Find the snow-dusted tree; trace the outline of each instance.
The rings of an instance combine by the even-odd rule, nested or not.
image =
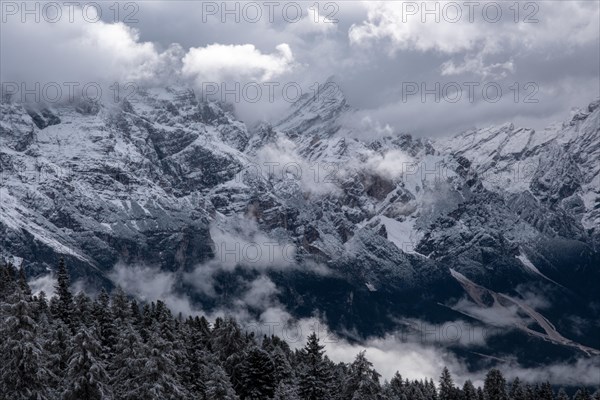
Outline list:
[[[220,359],[223,361],[230,357],[233,354],[240,352],[245,346],[245,341],[240,328],[236,321],[230,318],[224,320],[217,319],[215,322],[215,327],[212,332],[211,346],[213,351],[218,354]]]
[[[148,349],[144,366],[140,373],[142,384],[140,388],[140,398],[151,400],[174,399],[183,399],[189,397],[189,393],[186,388],[182,385],[175,360],[177,358],[174,353],[173,344],[163,339],[160,333],[152,331],[147,344]]]
[[[299,393],[299,389],[297,383],[293,381],[281,381],[278,385],[273,396],[273,400],[301,400]]]
[[[205,393],[205,382],[206,378],[204,373],[207,362],[212,362],[216,360],[209,360],[210,356],[205,347],[206,341],[204,334],[198,327],[194,318],[190,317],[179,327],[179,333],[182,337],[181,339],[184,344],[185,352],[184,350],[185,360],[179,369],[182,381],[190,391],[192,395],[201,396]]]
[[[18,277],[18,284],[21,291],[25,296],[31,296],[32,294],[31,289],[28,283],[23,265],[21,264],[19,268]]]
[[[526,397],[526,392],[519,378],[517,376],[513,381],[510,386],[509,394],[509,398],[512,400],[526,400],[527,396]]]
[[[478,400],[485,400],[485,394],[482,388],[480,387],[478,387],[477,390],[477,394]]]
[[[206,399],[217,400],[238,400],[238,398],[227,375],[221,366],[217,364],[212,364],[207,367],[206,395]]]
[[[356,357],[354,361],[350,366],[344,390],[345,394],[345,398],[353,400],[358,400],[362,399],[367,400],[376,400],[380,398],[381,392],[381,388],[379,382],[379,375],[373,368],[373,364],[365,357],[365,351],[361,351]]]
[[[0,257],[0,301],[6,300],[9,294],[13,294],[15,291],[16,283],[15,278],[16,274],[14,269],[12,265],[7,263],[2,259]]]
[[[102,359],[102,349],[98,339],[93,332],[81,326],[78,333],[72,340],[71,347],[72,352],[70,356],[63,385],[64,389],[62,399],[67,400],[103,400],[112,399],[112,393],[109,384],[110,379],[107,373],[105,365]]]
[[[317,335],[313,332],[309,337],[306,345],[301,353],[302,364],[300,374],[299,385],[301,398],[308,400],[317,400],[329,398],[329,387],[331,379],[331,373],[324,358],[324,346],[320,344]]]
[[[149,361],[147,357],[148,350],[146,346],[142,341],[138,333],[130,326],[125,325],[121,329],[118,335],[114,358],[110,361],[109,368],[112,380],[111,382],[114,392],[115,398],[125,400],[135,400],[143,398],[146,394],[144,392],[145,386],[149,384],[147,376],[144,373],[146,369],[146,365]]]
[[[274,366],[274,377],[276,384],[282,381],[291,379],[294,375],[294,371],[293,371],[287,355],[285,353],[281,347],[275,346],[272,350],[271,354],[271,358],[273,362]]]
[[[508,396],[506,392],[506,382],[501,372],[497,369],[491,369],[487,374],[485,378],[484,385],[484,391],[486,396],[486,400],[508,400]]]
[[[554,392],[549,382],[544,382],[538,389],[536,393],[536,398],[539,400],[554,400]]]
[[[75,326],[82,326],[87,328],[91,328],[97,325],[97,321],[93,312],[93,303],[91,299],[82,291],[81,291],[75,295],[73,299],[73,313],[71,317],[72,325]]]
[[[389,384],[392,393],[398,396],[402,395],[404,393],[404,389],[405,387],[403,382],[402,377],[398,371],[397,371],[392,378]]]
[[[473,384],[470,380],[466,380],[464,384],[462,390],[462,400],[477,400],[477,393],[476,389]]]
[[[14,303],[2,303],[0,316],[0,392],[4,398],[19,400],[40,400],[49,398],[50,393],[48,389],[52,379],[52,372],[46,368],[46,361],[47,357],[40,342],[37,325],[33,317],[34,311],[29,296],[19,290],[13,297]]]
[[[61,319],[69,326],[71,326],[71,320],[73,309],[73,296],[70,290],[70,278],[63,258],[61,258],[58,265],[56,291],[57,297],[56,301],[55,316]]]
[[[92,311],[100,342],[103,348],[103,355],[105,359],[110,359],[117,341],[117,330],[110,302],[110,297],[106,291],[103,288],[93,304]]]
[[[131,322],[132,315],[132,311],[129,299],[127,297],[122,288],[118,287],[115,291],[112,297],[111,308],[111,312],[114,319],[119,325],[128,324]]]
[[[456,388],[454,385],[453,379],[447,367],[444,367],[441,374],[439,382],[439,400],[458,400],[458,396]]]
[[[258,400],[272,397],[275,390],[275,382],[273,361],[267,352],[257,346],[253,346],[247,353],[246,359],[242,368],[242,398],[247,399]]]
[[[67,368],[68,364],[71,340],[69,327],[60,319],[53,320],[48,330],[44,332],[45,338],[44,343],[44,347],[48,356],[46,363],[49,369],[53,373],[52,381],[50,385],[55,388],[59,388],[59,384],[63,381]]]
[[[242,390],[240,391],[242,399],[247,399],[258,400],[272,397],[275,388],[274,367],[270,357],[268,353],[257,346],[253,346],[248,352],[245,360],[242,366],[241,379],[241,384]]]
[[[560,388],[557,394],[556,399],[557,400],[570,400],[570,398],[563,388]]]
[[[590,400],[592,399],[591,396],[588,391],[586,387],[579,389],[575,394],[573,398],[573,400]]]

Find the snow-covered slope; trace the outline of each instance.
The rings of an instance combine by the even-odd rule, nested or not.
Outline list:
[[[506,125],[461,133],[453,138],[430,141],[404,135],[368,140],[354,139],[346,122],[353,111],[336,85],[335,90],[301,98],[280,122],[263,124],[250,131],[226,104],[198,101],[193,91],[183,88],[154,88],[143,91],[136,102],[115,104],[85,103],[49,108],[3,103],[0,121],[0,166],[2,174],[0,193],[0,243],[3,254],[22,257],[33,275],[53,267],[55,258],[63,254],[78,276],[105,283],[106,273],[117,263],[141,263],[183,273],[210,259],[220,261],[219,246],[228,240],[249,243],[261,238],[292,248],[292,259],[265,262],[280,290],[281,301],[297,314],[309,314],[316,309],[327,314],[332,324],[366,333],[388,328],[398,315],[442,313],[436,306],[465,292],[452,277],[450,270],[497,293],[512,295],[519,285],[541,284],[599,303],[592,280],[600,276],[597,266],[600,242],[599,133],[600,108],[598,100],[563,124],[538,132]],[[592,306],[576,311],[561,303],[561,310],[588,318],[599,310]],[[315,264],[328,269],[328,277],[314,275]]]

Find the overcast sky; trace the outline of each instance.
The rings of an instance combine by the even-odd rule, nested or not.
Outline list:
[[[35,13],[26,13],[21,2],[2,2],[1,82],[40,82],[42,86],[48,82],[109,82],[151,84],[171,83],[175,80],[194,87],[199,91],[209,83],[257,83],[263,94],[257,102],[245,101],[244,95],[235,106],[242,120],[277,119],[295,96],[295,82],[305,92],[313,90],[312,84],[333,75],[353,107],[383,126],[388,123],[395,132],[410,132],[417,135],[440,136],[471,127],[507,122],[537,128],[568,118],[572,107],[584,107],[600,95],[600,17],[598,1],[583,1],[502,2],[483,2],[472,7],[462,2],[310,2],[277,2],[227,3],[229,14],[221,2],[184,1],[123,3],[106,2],[99,17],[92,6],[71,10],[60,1],[60,14],[55,6],[38,5],[38,23]],[[275,99],[270,101],[268,85],[272,83]],[[283,85],[288,85],[287,102],[283,95]],[[423,89],[431,90],[423,99]],[[252,90],[246,95],[255,98]],[[35,10],[33,1],[28,7]]]

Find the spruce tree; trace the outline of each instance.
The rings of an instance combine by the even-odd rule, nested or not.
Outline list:
[[[546,382],[541,385],[537,391],[536,396],[537,400],[554,400],[554,393],[552,387],[549,382]]]
[[[110,297],[104,288],[102,289],[96,300],[93,304],[92,311],[100,340],[103,350],[104,358],[107,359],[111,358],[113,352],[116,345],[117,337],[115,322],[110,302]]]
[[[96,336],[85,328],[81,327],[78,334],[74,337],[71,346],[72,352],[70,356],[64,382],[64,389],[62,397],[65,400],[105,400],[112,399],[112,392],[109,384],[110,379],[106,371],[106,367],[102,358],[102,348]]]
[[[288,380],[294,377],[294,372],[287,356],[284,352],[281,347],[275,346],[272,350],[271,357],[274,367],[274,375],[275,383],[278,384],[282,381]]]
[[[486,400],[508,400],[508,396],[506,392],[506,382],[501,372],[497,369],[491,369],[487,374],[485,378],[484,385],[484,391],[486,396]]]
[[[52,379],[50,386],[58,389],[65,376],[67,369],[70,353],[71,340],[70,333],[70,329],[61,319],[57,319],[51,322],[50,328],[45,334],[44,347],[48,356],[46,363],[47,367],[52,373]]]
[[[441,374],[439,384],[439,400],[456,400],[457,395],[453,380],[449,371],[447,367],[444,367]]]
[[[563,388],[560,388],[557,394],[556,400],[570,400],[569,396],[567,394]]]
[[[214,363],[207,366],[206,399],[223,400],[238,400],[238,397],[233,388],[231,383],[222,367],[215,363]]]
[[[245,361],[242,368],[242,399],[247,399],[258,400],[272,397],[275,388],[274,367],[272,362],[267,352],[255,346],[249,350]]]
[[[281,381],[278,385],[273,396],[273,400],[301,400],[299,393],[299,389],[297,383],[290,381]]]
[[[19,281],[18,283],[22,293],[26,296],[31,296],[32,294],[31,289],[27,281],[27,280],[24,268],[22,262],[19,268]]]
[[[527,400],[527,398],[525,390],[522,385],[520,380],[517,376],[510,385],[509,396],[511,400]]]
[[[353,400],[358,400],[362,399],[367,400],[376,400],[380,398],[381,392],[381,388],[379,382],[379,374],[374,370],[371,362],[366,359],[365,351],[361,351],[357,356],[354,362],[351,364],[345,386],[345,398]]]
[[[148,395],[147,385],[149,384],[147,375],[145,374],[146,366],[149,361],[147,355],[149,351],[147,347],[142,341],[138,333],[130,326],[124,326],[119,332],[115,349],[115,356],[110,362],[109,366],[115,398],[123,400],[135,400],[143,398]]]
[[[462,393],[462,399],[465,400],[477,400],[477,393],[476,389],[473,384],[470,380],[465,381],[465,382],[463,386]]]
[[[53,376],[50,370],[46,368],[46,362],[47,356],[40,342],[37,324],[33,318],[34,312],[29,296],[19,290],[14,297],[14,303],[3,303],[0,312],[0,366],[0,391],[6,399],[24,400],[35,399],[39,400],[48,399],[51,394],[48,388]]]
[[[55,287],[57,298],[56,309],[57,317],[63,320],[70,328],[72,324],[71,320],[73,307],[73,296],[70,290],[70,278],[63,257],[60,258],[57,273],[57,283]]]
[[[389,384],[389,386],[391,394],[399,398],[405,393],[405,386],[402,377],[398,371],[397,370],[395,374],[392,378]]]
[[[299,385],[301,397],[305,400],[318,400],[327,399],[330,393],[329,386],[331,379],[331,375],[323,356],[324,354],[324,347],[319,342],[317,335],[313,332],[309,337],[306,345],[302,352],[301,358],[303,362],[302,368],[300,372],[300,378]]]
[[[485,394],[482,388],[480,387],[478,387],[477,390],[477,396],[478,400],[485,400]]]
[[[591,400],[591,397],[587,389],[588,388],[583,387],[576,392],[573,398],[573,400]]]

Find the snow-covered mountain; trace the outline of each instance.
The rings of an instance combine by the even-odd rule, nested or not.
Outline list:
[[[117,263],[153,265],[182,275],[205,262],[232,263],[221,250],[232,243],[277,243],[276,249],[285,248],[288,256],[259,261],[278,288],[281,302],[293,313],[303,317],[318,310],[335,329],[366,335],[393,329],[399,318],[410,316],[442,321],[463,316],[489,323],[472,311],[478,307],[503,308],[520,316],[511,326],[527,334],[545,317],[560,334],[540,333],[549,342],[574,347],[594,353],[600,346],[594,335],[600,308],[596,287],[600,273],[600,101],[595,101],[566,122],[539,132],[507,125],[464,132],[454,137],[435,140],[415,139],[408,135],[361,140],[346,123],[354,112],[337,86],[334,90],[302,97],[280,121],[248,129],[226,104],[199,101],[193,91],[184,88],[146,89],[133,101],[116,104],[84,103],[50,107],[2,103],[0,123],[0,245],[4,255],[23,258],[31,275],[42,274],[55,267],[51,261],[63,255],[77,276],[96,284],[111,284],[106,275]],[[535,287],[545,294],[543,317],[527,311],[522,302],[507,303],[501,295],[522,298]],[[253,265],[239,253],[234,263]],[[474,308],[463,306],[466,295]]]

